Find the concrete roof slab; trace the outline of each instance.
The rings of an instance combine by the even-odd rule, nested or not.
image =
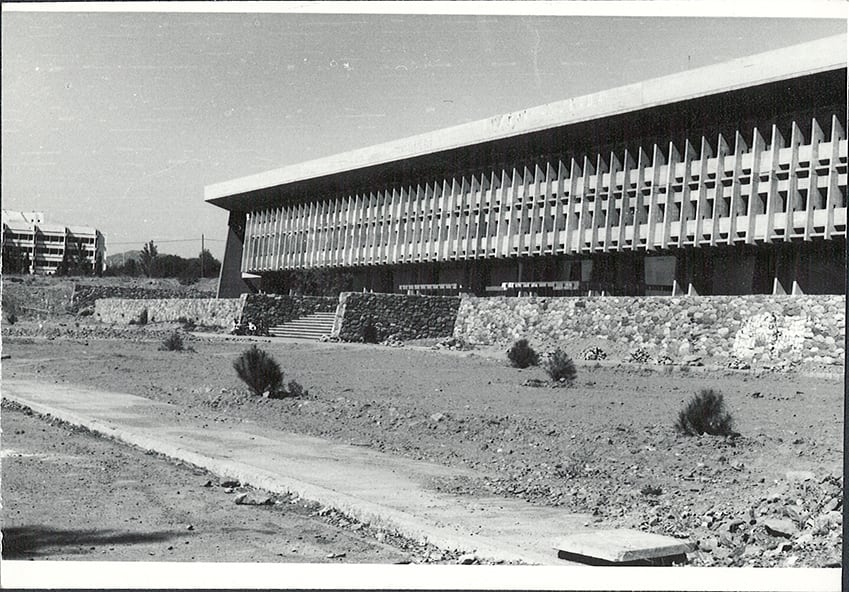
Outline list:
[[[415,157],[591,120],[642,109],[846,67],[846,35],[839,35],[648,80],[596,93],[576,97],[381,144],[375,145],[206,186],[204,191],[206,200],[222,207],[230,207],[221,198]]]

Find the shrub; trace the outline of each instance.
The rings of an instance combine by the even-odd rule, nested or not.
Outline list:
[[[539,357],[536,351],[529,346],[527,339],[520,339],[514,343],[512,347],[508,350],[507,355],[510,362],[513,367],[522,368],[538,365],[539,361]]]
[[[371,343],[375,344],[379,341],[377,328],[375,326],[371,321],[367,321],[362,328],[362,339],[364,343]]]
[[[680,411],[675,426],[676,430],[687,435],[699,435],[704,434],[728,436],[734,434],[732,416],[726,412],[722,394],[711,389],[703,389],[692,398],[684,409]]]
[[[143,326],[147,324],[149,319],[148,318],[148,312],[146,308],[139,313],[136,319],[130,320],[129,324],[134,325],[139,325]]]
[[[289,396],[296,397],[304,397],[309,395],[309,392],[299,383],[293,380],[288,383],[286,391]]]
[[[658,496],[662,495],[663,491],[661,487],[647,484],[641,488],[640,493],[646,496]]]
[[[160,351],[184,351],[185,349],[183,339],[181,335],[175,331],[165,338],[160,346]]]
[[[261,395],[266,392],[273,395],[280,388],[284,375],[275,359],[264,351],[254,345],[239,356],[233,363],[234,368],[241,380],[245,382],[254,394]]]
[[[186,331],[191,331],[195,330],[197,326],[196,325],[195,321],[192,319],[182,320],[183,329]]]
[[[571,384],[575,379],[577,374],[575,365],[571,358],[562,350],[557,349],[544,360],[544,368],[546,372],[553,381],[561,383],[567,383]]]

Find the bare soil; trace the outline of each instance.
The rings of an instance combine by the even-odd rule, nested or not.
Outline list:
[[[180,465],[7,405],[2,409],[2,523],[4,559],[138,561],[393,563],[426,561],[430,550],[396,539],[393,545],[375,540],[367,527],[346,521],[327,510],[292,498],[239,487],[223,488],[219,479],[195,467]],[[248,493],[248,499],[265,504],[255,505],[233,503],[239,493]]]
[[[209,423],[242,421],[362,445],[402,456],[477,469],[488,476],[480,481],[458,480],[434,483],[434,487],[458,493],[493,494],[594,514],[598,527],[627,527],[688,538],[700,544],[692,559],[695,565],[754,566],[839,566],[841,545],[843,392],[841,376],[757,370],[752,371],[610,363],[579,363],[577,382],[565,388],[523,386],[529,379],[546,380],[542,369],[517,370],[508,366],[501,351],[443,352],[423,348],[263,340],[262,346],[280,362],[287,375],[309,390],[307,397],[272,400],[251,396],[232,370],[232,360],[249,345],[245,339],[186,339],[195,352],[158,351],[161,335],[140,327],[133,340],[108,338],[110,329],[92,325],[90,334],[79,336],[71,320],[64,329],[49,329],[51,338],[27,337],[20,325],[12,338],[4,327],[4,375],[78,384],[130,393],[176,404],[186,416]],[[673,426],[679,410],[700,388],[721,390],[734,420],[738,437],[690,437],[678,434]]]

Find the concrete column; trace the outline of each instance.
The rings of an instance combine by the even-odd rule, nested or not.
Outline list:
[[[224,255],[220,271],[217,294],[217,298],[230,298],[237,297],[243,293],[256,292],[258,287],[243,280],[241,276],[241,263],[244,244],[246,216],[244,212],[231,211],[228,220],[228,231]]]

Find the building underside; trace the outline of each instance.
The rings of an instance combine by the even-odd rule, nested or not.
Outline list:
[[[230,210],[228,241],[218,295],[231,296],[249,289],[284,291],[361,290],[392,292],[572,295],[594,293],[621,295],[792,293],[844,293],[847,203],[846,56],[839,65],[820,56],[801,66],[790,65],[779,75],[745,84],[736,80],[746,65],[729,64],[726,79],[692,96],[706,71],[696,71],[642,84],[639,97],[615,113],[594,118],[605,102],[624,102],[617,90],[576,99],[562,108],[565,121],[535,128],[521,125],[549,106],[501,117],[492,128],[500,130],[518,118],[511,134],[476,135],[465,145],[419,137],[400,148],[430,144],[434,149],[398,151],[398,158],[369,159],[350,154],[333,159],[309,163],[272,181],[252,179],[207,188],[208,201]],[[647,104],[652,88],[678,89],[663,101]],[[817,49],[845,48],[845,36]],[[759,58],[768,62],[789,54],[772,52]]]

